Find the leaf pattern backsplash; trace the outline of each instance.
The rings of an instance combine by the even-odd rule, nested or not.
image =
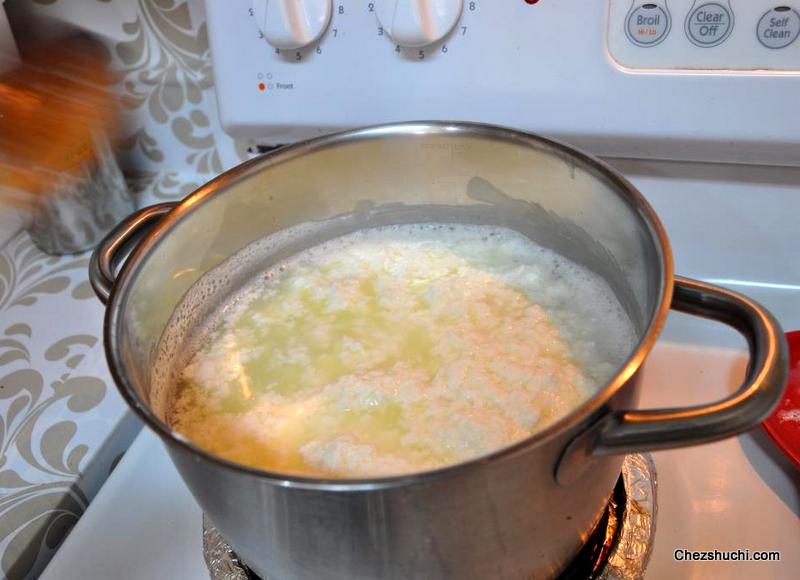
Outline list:
[[[34,306],[42,294],[58,294],[69,289],[72,283],[69,273],[77,271],[84,272],[88,266],[88,257],[46,257],[42,259],[43,253],[26,237],[17,237],[8,242],[6,246],[0,250],[0,310],[18,306]]]
[[[108,396],[110,384],[106,372],[97,377],[82,372],[87,360],[98,358],[101,309],[81,290],[86,268],[86,257],[52,258],[39,252],[23,232],[1,252],[5,285],[0,304],[0,569],[5,578],[35,577],[88,504],[89,497],[82,483],[88,457],[98,451],[113,425],[113,418],[122,416],[125,408],[116,396]],[[92,313],[90,317],[78,309],[73,311],[75,324],[60,324],[71,320],[61,312],[64,305],[85,305]],[[102,413],[111,422],[98,432],[96,413]],[[83,332],[78,332],[78,321],[83,323]]]
[[[112,458],[100,454],[118,456],[135,434],[135,428],[118,429],[127,411],[104,366],[101,331],[103,312],[86,278],[89,255],[53,257],[42,254],[22,232],[0,249],[0,576],[10,578],[36,578],[73,525],[77,522],[107,474]],[[219,127],[202,0],[34,0],[23,5],[32,18],[64,19],[77,26],[102,26],[102,30],[87,29],[107,44],[116,76],[123,120],[122,129],[113,141],[139,205],[181,198],[223,170],[247,158],[245,146],[230,139]],[[107,18],[84,18],[83,11],[100,10]],[[108,445],[113,432],[118,439]]]
[[[116,143],[128,153],[126,166],[137,171],[151,171],[201,175],[204,181],[245,158],[244,146],[235,143],[222,132],[217,121],[211,62],[205,22],[193,17],[202,14],[202,5],[178,0],[137,0],[135,14],[120,25],[126,39],[112,47],[120,79],[119,88],[129,130]]]

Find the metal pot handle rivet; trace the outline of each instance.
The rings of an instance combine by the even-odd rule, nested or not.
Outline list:
[[[120,223],[110,232],[104,238],[96,248],[92,255],[89,267],[89,279],[95,293],[102,303],[107,303],[116,281],[116,272],[124,257],[128,255],[132,249],[152,228],[165,215],[177,206],[177,202],[167,202],[146,207],[134,213]]]
[[[766,418],[778,403],[786,383],[788,371],[788,348],[779,323],[755,301],[730,290],[691,279],[676,277],[671,309],[721,322],[734,328],[746,338],[749,349],[749,362],[743,385],[724,400],[692,407],[649,410],[625,410],[606,413],[588,429],[579,435],[568,445],[556,470],[558,483],[567,484],[587,473],[592,463],[591,457],[674,448],[711,442],[733,436],[752,428]]]

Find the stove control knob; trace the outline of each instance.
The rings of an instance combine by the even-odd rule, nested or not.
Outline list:
[[[380,24],[388,36],[398,45],[406,47],[423,47],[434,43],[442,39],[451,31],[458,21],[463,11],[463,0],[375,0],[376,14]]]
[[[298,49],[308,45],[319,39],[328,27],[332,13],[332,0],[252,0],[254,17],[266,40],[271,45],[280,49]]]

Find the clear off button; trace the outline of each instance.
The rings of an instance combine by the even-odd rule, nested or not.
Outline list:
[[[729,7],[720,2],[706,2],[695,6],[689,13],[686,19],[685,26],[686,35],[692,43],[700,47],[715,47],[725,41],[733,30],[734,22],[733,12]]]
[[[658,45],[667,35],[671,27],[671,18],[667,8],[656,3],[644,3],[639,5],[634,4],[627,16],[625,29],[628,39],[634,44],[641,47],[648,47]]]
[[[779,49],[788,46],[795,41],[800,33],[800,14],[792,8],[785,6],[781,6],[773,9],[764,14],[759,21],[757,27],[757,34],[759,42],[764,46],[771,49]]]

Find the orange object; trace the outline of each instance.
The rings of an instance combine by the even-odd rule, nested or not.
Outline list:
[[[30,206],[57,182],[79,171],[94,160],[93,135],[113,130],[117,122],[116,106],[110,89],[113,79],[105,64],[102,47],[83,37],[75,37],[35,50],[25,58],[19,68],[0,76],[0,203]]]

